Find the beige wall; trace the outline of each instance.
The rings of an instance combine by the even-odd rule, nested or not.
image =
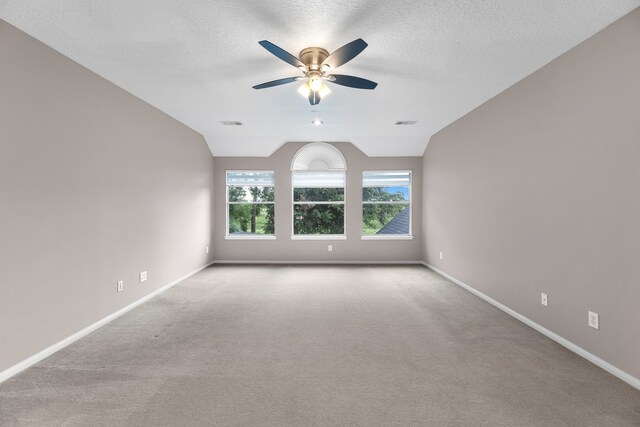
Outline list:
[[[211,239],[213,159],[202,137],[179,123],[0,20],[0,372],[206,263],[205,247]],[[138,284],[138,273],[148,269],[149,280]],[[117,280],[125,280],[125,291],[116,293]]]
[[[427,262],[495,299],[635,377],[640,378],[640,51],[640,8],[438,133],[431,139],[424,156],[424,255]],[[587,309],[600,313],[600,331],[587,327]],[[549,294],[549,308],[540,305],[540,292]],[[445,259],[438,259],[441,250]]]
[[[421,157],[387,157],[369,158],[350,143],[332,143],[344,154],[347,164],[346,203],[346,228],[347,240],[317,241],[292,241],[291,161],[297,150],[305,144],[291,142],[284,145],[268,158],[244,157],[215,157],[215,191],[219,200],[223,201],[225,196],[225,170],[274,170],[276,179],[275,210],[276,240],[225,240],[226,222],[226,207],[223,202],[215,205],[215,257],[216,261],[231,260],[280,261],[417,261],[422,258],[420,239],[421,222],[422,162]],[[413,231],[418,234],[412,240],[374,241],[361,241],[362,195],[361,184],[363,170],[413,170]],[[333,246],[333,252],[326,251],[329,244]]]

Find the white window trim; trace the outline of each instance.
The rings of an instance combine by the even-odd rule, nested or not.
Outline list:
[[[361,234],[361,240],[413,240],[413,224],[412,220],[414,211],[413,206],[413,170],[363,170],[361,176],[361,189],[365,189],[364,182],[364,172],[375,173],[409,173],[409,206],[410,210],[409,215],[409,234],[384,235],[367,235]],[[371,202],[367,202],[363,200],[362,203],[362,208],[366,204],[406,204],[406,201],[393,201]],[[359,229],[362,234],[362,222]]]
[[[270,204],[274,205],[274,215],[275,213],[275,171],[271,170],[251,169],[244,170],[225,170],[225,211],[226,209],[225,231],[224,240],[276,240],[276,234],[245,234],[239,235],[229,234],[229,204]],[[274,202],[229,202],[229,187],[227,184],[227,175],[230,173],[246,173],[248,172],[261,172],[272,173],[274,176],[274,185],[270,186],[266,186],[262,185],[262,187],[274,187]]]
[[[250,235],[225,235],[224,238],[226,240],[275,240],[277,236],[273,235],[254,235],[248,234]]]
[[[413,240],[413,235],[362,235],[360,240]]]
[[[315,234],[317,235],[291,235],[291,240],[317,240],[315,241],[322,240],[347,240],[347,236],[345,235],[319,235]]]

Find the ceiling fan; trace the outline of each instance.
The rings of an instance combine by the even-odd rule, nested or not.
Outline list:
[[[299,93],[308,99],[311,105],[317,105],[322,98],[331,92],[325,81],[348,87],[360,89],[374,89],[378,83],[362,78],[348,75],[332,74],[331,70],[343,65],[361,53],[368,45],[363,39],[357,39],[347,44],[330,54],[325,49],[317,47],[309,47],[302,50],[298,58],[272,43],[266,40],[260,41],[259,44],[275,56],[299,69],[304,74],[303,76],[289,77],[267,82],[252,87],[256,89],[262,89],[308,79],[298,90]]]

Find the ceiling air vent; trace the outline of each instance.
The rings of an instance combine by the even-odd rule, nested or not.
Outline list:
[[[239,121],[221,121],[221,124],[225,126],[239,126],[243,125],[243,123]]]
[[[397,125],[414,125],[418,122],[416,121],[398,121],[394,124]]]

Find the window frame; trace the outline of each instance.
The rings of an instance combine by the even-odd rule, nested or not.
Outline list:
[[[347,215],[346,209],[347,191],[347,175],[346,170],[292,170],[291,175],[291,240],[347,240],[347,223],[346,219]],[[341,204],[343,207],[343,234],[295,234],[295,205],[332,205]],[[320,172],[334,172],[343,173],[343,187],[298,187],[294,186],[294,174],[316,173]],[[295,188],[343,188],[343,201],[337,201],[295,202]]]
[[[224,239],[229,240],[276,240],[275,225],[275,195],[276,191],[275,176],[275,170],[247,169],[245,170],[225,170],[225,208],[226,206],[225,234]],[[274,234],[243,234],[239,235],[229,234],[229,208],[230,204],[247,204],[249,205],[258,204],[262,205],[267,204],[272,204],[274,208]],[[229,188],[234,186],[228,186],[228,173],[271,173],[273,176],[273,185],[269,186],[262,185],[259,187],[272,187],[274,192],[274,200],[271,202],[254,202],[250,201],[246,202],[229,202]]]
[[[413,170],[409,169],[407,170],[363,170],[361,177],[361,195],[365,187],[364,182],[364,177],[365,173],[409,173],[409,183],[408,187],[409,193],[409,198],[408,202],[409,210],[409,230],[408,234],[395,234],[379,235],[375,234],[369,235],[365,235],[362,231],[364,206],[367,204],[375,205],[376,204],[407,204],[407,201],[386,201],[368,202],[363,199],[361,201],[361,212],[360,231],[362,240],[413,240],[413,184]]]

